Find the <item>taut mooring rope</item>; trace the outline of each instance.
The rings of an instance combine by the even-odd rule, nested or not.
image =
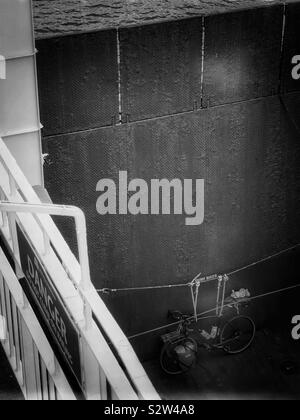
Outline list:
[[[128,337],[128,339],[132,339],[140,337],[152,333],[157,332],[162,330],[179,324],[182,321],[178,321],[173,323],[164,325],[160,327],[142,332]],[[280,289],[270,292],[259,295],[246,299],[250,301],[269,296],[280,293],[298,288],[300,288],[300,284],[299,284],[285,288]],[[221,306],[214,308],[206,311],[196,315],[198,320],[209,318],[216,318],[216,315],[205,317],[203,316],[214,312],[219,309],[221,309]],[[222,306],[225,307],[223,308],[232,306],[232,303]],[[194,319],[194,316],[189,319]]]
[[[146,286],[127,288],[108,288],[98,289],[97,292],[107,294],[111,293],[124,292],[134,292],[152,290],[156,290],[176,288],[187,287],[191,287],[195,279],[199,278],[199,275],[191,282],[179,284],[160,285],[154,286]],[[279,252],[250,264],[246,265],[227,274],[228,276],[232,276],[253,267],[268,261],[286,253],[296,249],[300,247],[300,243],[297,244]]]

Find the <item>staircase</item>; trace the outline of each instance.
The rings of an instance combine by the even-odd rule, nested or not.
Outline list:
[[[91,283],[89,270],[85,218],[80,208],[42,204],[1,138],[0,140],[0,234],[4,245],[0,250],[0,315],[4,318],[7,330],[5,339],[2,344],[26,399],[124,399],[160,399],[126,337]],[[50,215],[57,215],[74,218],[79,252],[79,262],[74,256],[53,221]]]
[[[119,400],[160,399],[125,335],[96,291],[90,278],[85,216],[79,208],[42,203],[33,186],[43,186],[43,172],[37,88],[31,0],[0,0],[0,342],[25,398],[31,400],[65,400],[84,399]],[[74,256],[52,219],[53,215],[71,218],[75,224],[79,255],[79,261]]]

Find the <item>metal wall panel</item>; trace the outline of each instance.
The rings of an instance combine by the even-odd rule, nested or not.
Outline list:
[[[118,79],[117,56],[117,31],[107,31],[41,40],[37,41],[37,48],[39,52],[37,56],[41,114],[41,120],[44,127],[44,136],[65,133],[111,125],[114,118],[118,118]]]
[[[286,116],[288,120],[294,129],[294,131],[295,135],[299,137],[300,135],[300,115],[299,111],[300,107],[300,92],[292,92],[292,93],[281,95],[281,100],[283,108],[286,114]]]
[[[283,6],[275,6],[271,8],[255,9],[236,13],[210,16],[205,19],[205,51],[204,74],[204,106],[211,106],[251,99],[278,93],[281,53],[281,43],[283,19]]]
[[[123,121],[134,121],[193,110],[196,105],[201,106],[201,77],[202,55],[202,18],[124,29],[120,29],[121,75]]]
[[[124,287],[188,282],[199,271],[205,274],[226,272],[271,254],[299,241],[300,235],[300,148],[295,128],[279,100],[275,97],[206,110],[195,113],[89,132],[44,139],[44,151],[50,153],[45,170],[46,184],[55,203],[76,204],[85,211],[88,222],[89,247],[93,281],[97,287]],[[99,216],[96,211],[96,201],[99,195],[96,191],[96,184],[102,178],[113,178],[116,182],[119,170],[127,170],[130,179],[138,177],[148,181],[153,178],[205,178],[205,221],[203,225],[193,227],[185,226],[184,216]],[[161,325],[169,308],[177,308],[187,311],[191,310],[190,290],[187,289],[114,294],[107,298],[108,303],[123,328],[130,334]],[[280,280],[277,273],[264,277],[253,277],[253,270],[234,279],[236,286],[250,287],[253,293],[268,291]],[[212,308],[215,298],[214,289],[208,288],[201,302],[200,308]],[[147,351],[143,348],[144,354],[153,349],[153,340]]]
[[[282,77],[282,91],[285,92],[300,91],[300,67],[298,72],[299,78],[295,79],[292,75],[293,68],[297,65],[292,63],[292,57],[299,56],[298,65],[300,62],[300,47],[299,43],[300,33],[300,4],[298,3],[296,4],[288,4],[286,7],[286,23],[284,43]]]
[[[34,48],[33,33],[31,11],[31,0],[1,0],[0,29],[0,54],[4,55],[7,58],[32,54],[34,53]]]

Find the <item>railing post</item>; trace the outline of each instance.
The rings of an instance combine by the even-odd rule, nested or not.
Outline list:
[[[85,329],[88,330],[92,328],[92,322],[93,320],[92,315],[92,311],[91,307],[88,302],[84,298],[84,309],[85,325]]]
[[[6,60],[4,56],[2,55],[0,55],[0,80],[5,80],[6,78]]]
[[[43,256],[45,256],[49,255],[51,248],[50,240],[49,237],[44,229],[43,230],[43,235],[44,245],[44,249]]]
[[[12,201],[12,202],[16,200],[17,192],[17,186],[15,181],[11,173],[9,171],[9,176],[10,194],[10,201]]]
[[[7,214],[6,212],[2,210],[1,212],[2,220],[1,226],[4,230],[5,229],[8,227],[8,219]],[[0,188],[0,199],[1,201],[5,201],[6,199],[5,195],[1,187]]]

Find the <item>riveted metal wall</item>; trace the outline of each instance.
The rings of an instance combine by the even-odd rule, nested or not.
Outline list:
[[[202,58],[202,18],[132,28],[120,29],[121,83],[123,121],[134,121],[193,110],[196,106],[201,107],[201,80]]]
[[[281,55],[281,44],[283,20],[283,5],[270,8],[263,8],[228,14],[205,17],[205,50],[204,73],[204,84],[203,88],[204,96],[203,107],[212,106],[262,97],[277,94],[279,86]]]
[[[46,170],[47,187],[56,203],[74,204],[82,208],[87,215],[90,254],[93,280],[97,287],[126,287],[188,282],[199,271],[209,274],[216,272],[226,272],[289,246],[299,240],[300,232],[300,144],[295,135],[295,127],[288,117],[278,98],[274,97],[201,111],[195,113],[89,132],[44,139],[44,148],[49,154]],[[96,201],[99,195],[96,191],[96,183],[103,178],[111,178],[117,182],[119,170],[128,170],[129,179],[138,177],[149,181],[153,178],[205,178],[205,224],[196,227],[185,226],[184,216],[99,216],[96,211]],[[121,325],[129,335],[162,324],[168,309],[174,307],[189,310],[191,303],[189,289],[171,291],[123,293],[109,297],[108,302]],[[264,280],[251,277],[241,284],[250,287],[254,293],[268,290],[278,282],[275,275]],[[202,303],[202,308],[212,308],[215,299],[214,289],[207,288]]]
[[[281,95],[281,101],[287,116],[287,117],[292,124],[294,128],[294,132],[297,137],[298,135],[298,139],[300,135],[300,115],[299,111],[300,107],[300,92],[292,92],[292,93]]]
[[[292,78],[292,71],[296,64],[292,62],[293,57],[298,56],[300,57],[300,47],[299,43],[300,33],[300,4],[299,3],[295,4],[288,4],[286,7],[286,25],[285,30],[283,62],[282,75],[282,91],[285,92],[300,91],[300,78],[296,79]],[[297,60],[297,63],[300,63],[300,60]],[[300,71],[298,73],[300,76]]]
[[[61,116],[65,104],[56,103],[59,112],[48,120],[47,133],[57,134],[65,130],[66,134],[44,137],[44,153],[49,153],[45,166],[46,185],[54,202],[77,205],[85,211],[87,218],[92,279],[97,287],[119,288],[189,282],[199,270],[204,274],[227,272],[299,242],[300,232],[300,119],[299,115],[300,96],[296,92],[278,97],[279,89],[284,8],[279,6],[205,17],[205,45],[202,49],[203,18],[119,30],[120,56],[119,66],[122,121],[130,123],[101,128],[101,119],[95,121],[95,130],[70,133],[76,127],[71,124],[63,127]],[[155,178],[205,179],[205,220],[203,225],[193,227],[185,225],[185,216],[118,215],[101,216],[96,212],[97,182],[103,178],[112,178],[117,184],[119,171],[128,171],[128,179],[141,178],[148,182]],[[128,335],[164,325],[167,309],[192,310],[190,290],[185,288],[138,292],[121,292],[103,297]],[[294,254],[231,278],[230,288],[248,287],[253,294],[262,293],[294,283],[293,277],[287,278],[286,267],[294,274],[297,270],[297,258]],[[268,301],[267,308],[259,303],[253,309],[256,318],[272,320],[283,301],[279,298]],[[133,341],[137,350],[144,357],[151,355],[158,335],[151,335]],[[199,310],[214,307],[215,288],[210,286],[202,291]],[[68,77],[73,80],[76,74],[65,64],[63,79],[56,75],[52,80],[63,80],[60,92],[73,108],[64,80]],[[42,101],[54,104],[47,84],[48,72],[42,74]],[[71,243],[73,226],[62,225]],[[96,80],[87,81],[87,91],[91,91]],[[204,56],[204,79],[202,84],[201,73],[203,52]],[[63,41],[62,51],[74,46]],[[206,109],[195,110],[202,100]],[[118,50],[113,48],[113,56],[118,58]],[[111,99],[117,94],[113,88]],[[62,40],[51,40],[54,44]]]
[[[119,110],[118,99],[117,37],[117,31],[107,31],[41,40],[37,41],[38,56],[38,74],[41,102],[41,120],[44,127],[44,136],[72,132],[104,126],[112,125],[118,117]]]

